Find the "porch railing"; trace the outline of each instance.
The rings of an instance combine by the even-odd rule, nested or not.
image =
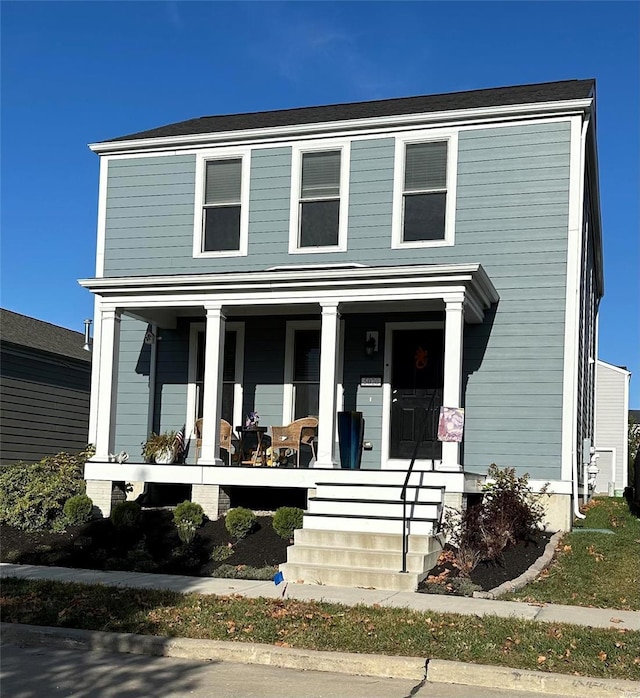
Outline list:
[[[427,429],[431,426],[430,440],[432,444],[431,452],[433,460],[435,456],[433,445],[437,439],[437,430],[438,416],[435,414],[434,403],[439,413],[439,404],[435,403],[436,398],[441,392],[434,389],[427,407],[424,409],[424,417],[422,426],[418,437],[415,442],[411,460],[407,471],[401,493],[401,497],[403,505],[402,540],[402,573],[407,573],[408,533],[407,496],[408,484],[417,458],[420,447],[425,440],[427,435]]]

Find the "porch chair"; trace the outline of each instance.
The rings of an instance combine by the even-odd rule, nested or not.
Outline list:
[[[231,465],[232,455],[231,446],[232,438],[232,428],[230,423],[223,419],[220,420],[220,431],[219,446],[227,451],[228,455],[228,465]],[[196,465],[197,463],[201,452],[202,442],[202,425],[203,421],[201,417],[195,423],[196,442],[195,459]]]
[[[300,451],[303,444],[311,447],[313,458],[316,458],[314,441],[318,424],[318,419],[314,417],[305,417],[294,421],[286,426],[272,426],[272,451],[275,458],[275,451],[285,448],[295,450],[297,454],[296,467],[300,468]]]

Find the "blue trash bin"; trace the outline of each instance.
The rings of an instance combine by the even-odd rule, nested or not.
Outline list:
[[[338,412],[338,431],[341,469],[359,469],[361,462],[364,431],[364,421],[362,412],[352,411]]]

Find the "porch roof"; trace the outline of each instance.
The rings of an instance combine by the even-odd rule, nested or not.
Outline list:
[[[367,304],[394,301],[458,300],[464,302],[466,322],[481,323],[486,309],[499,300],[499,295],[481,264],[449,264],[445,265],[416,265],[373,267],[361,265],[345,265],[329,267],[291,266],[262,271],[156,276],[137,276],[82,279],[79,284],[103,298],[103,304],[123,309],[143,308],[154,309],[189,307],[193,308],[213,305],[232,306],[252,306],[297,305],[326,302]]]

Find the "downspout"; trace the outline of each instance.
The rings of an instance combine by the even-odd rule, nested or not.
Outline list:
[[[580,235],[584,236],[584,191],[586,176],[586,140],[588,129],[590,122],[590,115],[587,113],[582,128],[580,143],[581,152],[580,153],[581,162],[580,177],[580,199],[579,197],[580,209],[579,213],[580,219]],[[586,517],[579,510],[578,473],[578,455],[576,452],[577,445],[574,442],[574,456],[572,459],[572,479],[573,501],[574,516],[579,519],[583,519]],[[581,285],[580,279],[575,293],[580,294]],[[577,307],[581,308],[580,302]]]
[[[158,336],[157,325],[151,323],[149,331],[144,339],[151,338],[150,347],[149,385],[148,415],[147,430],[147,436],[153,432],[155,407],[156,387],[157,361],[157,346]]]

